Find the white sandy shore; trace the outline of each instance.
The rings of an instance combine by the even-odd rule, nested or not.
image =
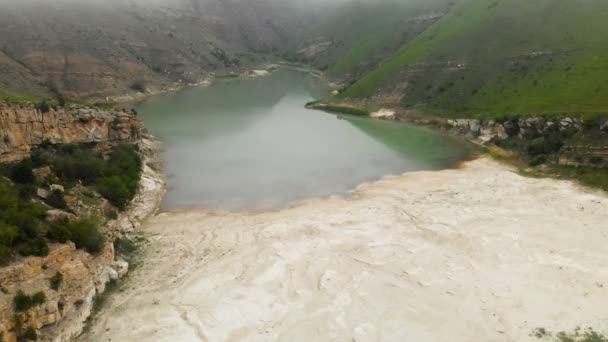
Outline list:
[[[519,341],[536,340],[529,335],[537,326],[557,331],[589,326],[605,331],[608,327],[608,196],[568,182],[525,178],[492,160],[479,159],[458,170],[414,173],[362,186],[351,199],[334,198],[314,200],[291,209],[257,214],[226,214],[195,212],[162,214],[144,226],[152,242],[146,265],[132,273],[127,290],[113,296],[86,339],[93,341],[474,341]]]

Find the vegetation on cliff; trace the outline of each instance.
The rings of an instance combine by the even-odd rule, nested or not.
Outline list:
[[[70,241],[74,242],[77,248],[84,249],[93,254],[101,252],[104,245],[104,238],[99,229],[102,220],[93,217],[69,218],[69,214],[78,214],[66,201],[65,189],[80,186],[88,187],[98,192],[117,208],[124,209],[137,192],[141,172],[142,161],[135,147],[131,145],[120,145],[113,148],[106,157],[96,151],[91,147],[70,145],[60,146],[52,146],[48,145],[33,152],[32,159],[0,167],[0,264],[9,261],[15,254],[41,256],[47,255],[49,250],[47,240],[63,243]],[[50,220],[47,216],[48,209],[58,209],[65,212],[63,218]],[[34,171],[38,173],[46,168],[50,169],[45,179],[38,179]],[[43,189],[50,186],[54,190],[49,192]]]

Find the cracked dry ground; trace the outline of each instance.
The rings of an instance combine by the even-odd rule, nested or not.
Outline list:
[[[530,334],[538,326],[559,332],[581,326],[607,327],[608,308],[608,197],[570,182],[524,178],[506,166],[488,159],[477,159],[456,170],[413,173],[362,186],[349,198],[315,199],[289,209],[253,214],[190,212],[165,213],[153,219],[143,227],[152,241],[145,265],[131,276],[124,291],[116,294],[94,322],[88,341],[479,341],[534,341]]]

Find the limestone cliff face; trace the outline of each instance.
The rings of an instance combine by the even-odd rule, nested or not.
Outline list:
[[[132,112],[96,109],[76,106],[72,106],[65,108],[50,108],[44,111],[38,106],[31,104],[18,105],[0,104],[0,163],[19,161],[28,157],[31,149],[44,143],[59,144],[92,143],[114,142],[131,140],[139,138],[145,131],[142,124]]]
[[[13,299],[17,290],[21,290],[27,294],[31,294],[41,291],[45,293],[46,299],[45,303],[22,314],[22,326],[40,329],[50,325],[54,325],[51,329],[56,330],[53,335],[71,335],[73,329],[66,323],[70,320],[84,320],[91,309],[93,296],[97,293],[103,292],[106,282],[110,279],[116,279],[127,271],[127,265],[123,262],[114,261],[114,253],[112,244],[106,244],[105,250],[98,256],[93,256],[81,250],[77,250],[72,242],[64,245],[59,244],[52,246],[48,256],[40,258],[27,258],[15,264],[0,269],[0,281],[3,285],[3,292],[0,296],[0,331],[4,333],[5,340],[10,341],[15,340],[16,323],[14,318]],[[49,280],[59,271],[64,277],[61,285],[58,290],[50,289]],[[41,336],[43,340],[52,335],[47,332]]]
[[[95,296],[104,292],[107,283],[126,274],[129,266],[127,262],[116,257],[112,241],[118,237],[127,238],[143,221],[157,210],[164,191],[164,181],[162,175],[157,171],[159,163],[158,156],[159,144],[149,136],[134,113],[123,111],[94,109],[74,106],[66,109],[50,109],[44,113],[34,105],[23,105],[11,106],[0,103],[0,162],[10,162],[26,159],[33,148],[44,143],[58,144],[85,143],[113,144],[127,141],[137,143],[144,162],[139,190],[129,207],[114,220],[109,222],[102,230],[106,238],[105,249],[98,255],[92,255],[82,250],[77,250],[73,243],[50,245],[49,255],[45,257],[33,257],[21,258],[8,266],[0,267],[0,342],[16,342],[18,331],[31,327],[38,333],[38,341],[69,341],[80,334],[92,310]],[[46,299],[43,304],[19,313],[17,320],[13,299],[19,290],[28,295],[43,292]],[[59,289],[53,289],[49,280],[58,272],[64,276]]]

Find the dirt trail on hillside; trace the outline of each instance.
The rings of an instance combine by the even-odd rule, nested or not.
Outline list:
[[[462,169],[413,173],[362,186],[349,198],[316,199],[290,209],[254,214],[188,212],[162,214],[143,227],[150,234],[151,248],[145,264],[131,275],[125,290],[113,296],[92,327],[89,341],[476,341],[519,341],[536,340],[529,334],[539,326],[555,331],[591,326],[604,331],[608,325],[608,196],[569,182],[522,177],[504,165],[485,158],[467,163]]]

